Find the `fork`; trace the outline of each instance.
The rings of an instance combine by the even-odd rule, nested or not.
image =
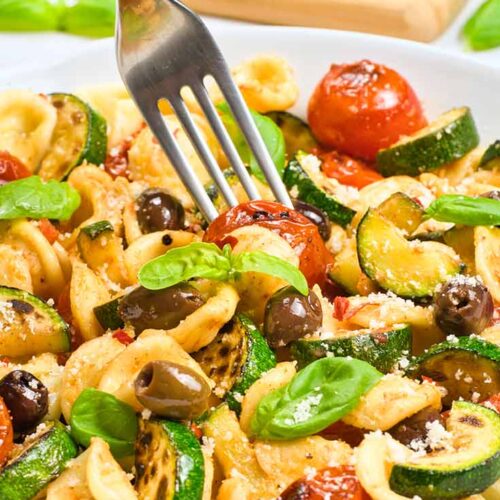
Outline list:
[[[117,60],[121,77],[146,121],[206,220],[210,222],[218,216],[218,212],[165,123],[158,107],[158,100],[166,99],[174,111],[191,142],[228,206],[232,207],[238,204],[237,199],[194,121],[181,95],[181,90],[187,86],[192,91],[221,146],[250,200],[260,199],[260,195],[223,124],[205,86],[206,77],[211,76],[219,87],[271,189],[276,200],[293,209],[290,198],[239,90],[233,81],[228,67],[214,39],[201,19],[177,0],[118,0],[117,31]]]

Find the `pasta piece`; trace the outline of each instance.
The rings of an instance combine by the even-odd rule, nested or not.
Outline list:
[[[209,386],[213,385],[195,360],[189,356],[179,344],[163,330],[145,330],[136,341],[126,347],[104,370],[98,386],[99,390],[110,393],[131,406],[138,412],[144,409],[135,397],[134,382],[141,369],[149,362],[157,360],[166,360],[185,365],[194,370],[208,382]]]
[[[18,288],[33,293],[33,287],[29,264],[22,251],[14,248],[6,244],[0,244],[0,254],[2,257],[2,265],[0,268],[0,285]]]
[[[204,485],[203,489],[202,500],[212,500],[212,488],[214,480],[214,463],[212,457],[214,451],[210,449],[206,445],[202,444],[202,450],[204,461]]]
[[[246,61],[232,69],[232,76],[240,89],[249,107],[261,113],[286,110],[295,104],[299,96],[299,89],[294,77],[292,68],[284,58],[270,55],[262,55]]]
[[[125,238],[128,245],[132,244],[136,240],[142,236],[143,234],[141,230],[137,219],[136,206],[135,199],[126,204],[122,213]]]
[[[195,234],[185,231],[180,231],[166,230],[143,235],[131,243],[124,253],[124,262],[129,276],[132,283],[137,283],[137,273],[144,264],[153,259],[163,254],[170,249],[185,246],[194,241],[200,240]]]
[[[390,489],[389,480],[392,467],[395,460],[391,457],[395,453],[399,454],[398,461],[402,461],[411,454],[410,450],[389,436],[381,433],[368,434],[355,452],[355,465],[356,475],[363,487],[373,500],[411,500],[406,497],[397,494]]]
[[[494,302],[500,303],[500,228],[479,226],[474,228],[475,258],[475,263],[477,272],[493,297]]]
[[[480,337],[487,341],[495,344],[499,346],[500,346],[500,324],[497,324],[488,328],[487,328],[481,332]]]
[[[88,487],[92,495],[95,500],[133,500],[138,498],[136,493],[129,480],[125,472],[116,461],[111,454],[108,444],[100,438],[92,437],[86,465],[86,476]]]
[[[460,184],[463,180],[468,178],[477,170],[480,160],[484,153],[484,148],[475,148],[463,157],[449,164],[439,168],[433,172],[436,176],[446,179],[449,185],[454,186]]]
[[[247,482],[245,478],[241,477],[234,477],[223,480],[217,494],[217,500],[250,500],[250,489]]]
[[[427,383],[420,384],[413,380],[393,374],[387,374],[370,391],[363,396],[357,406],[342,419],[346,423],[364,429],[386,431],[398,423],[425,408],[431,406],[439,410],[441,409],[441,392],[435,385]]]
[[[269,393],[287,384],[293,377],[296,373],[295,362],[281,362],[275,367],[262,375],[263,376],[253,383],[246,392],[241,403],[240,426],[243,431],[248,434],[250,431],[250,423],[254,413],[261,399]]]
[[[263,319],[266,302],[277,290],[287,285],[284,280],[264,274],[251,272],[243,274],[237,282],[236,286],[241,298],[239,309],[249,315],[256,323],[260,323]],[[280,258],[297,267],[299,263],[299,259],[290,245],[282,238],[268,229],[255,225],[238,228],[230,233],[230,237],[235,238],[238,242],[233,249],[234,254],[253,251],[261,251]]]
[[[51,353],[45,353],[33,357],[27,362],[23,364],[7,363],[0,363],[0,378],[2,378],[13,370],[23,370],[29,372],[41,381],[47,389],[49,394],[49,401],[48,411],[43,420],[48,421],[58,420],[61,413],[61,388],[63,372],[63,367],[58,364],[56,355]]]
[[[30,171],[34,172],[50,146],[50,142],[57,118],[56,110],[45,96],[24,90],[6,90],[0,93],[0,151],[7,151],[21,160]]]
[[[101,279],[85,264],[75,259],[73,262],[73,271],[70,286],[70,293],[71,311],[75,324],[85,341],[86,341],[101,335],[104,331],[94,314],[94,307],[111,300],[110,294]]]
[[[94,388],[98,386],[102,375],[105,371],[109,363],[125,349],[125,346],[109,334],[88,341],[83,344],[71,354],[64,368],[62,376],[60,396],[61,400],[61,407],[65,420],[69,422],[72,405],[85,388]]]

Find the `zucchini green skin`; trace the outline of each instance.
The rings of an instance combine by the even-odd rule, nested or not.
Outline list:
[[[479,394],[479,400],[484,400],[500,392],[500,347],[479,337],[460,337],[455,341],[447,341],[434,345],[420,356],[413,360],[408,369],[408,375],[414,377],[428,376],[447,389],[448,394],[443,398],[443,403],[448,406],[453,401],[460,398],[471,401],[473,393]]]
[[[18,324],[10,324],[9,330],[5,329],[0,337],[0,355],[15,357],[38,354],[49,352],[56,353],[70,351],[71,337],[69,326],[62,318],[55,309],[42,300],[26,291],[11,287],[0,286],[0,306],[3,304],[15,311]],[[31,318],[35,330],[28,341],[23,338],[27,335],[23,332],[25,321]],[[0,323],[3,315],[0,311]]]
[[[431,171],[441,166],[461,158],[479,144],[479,135],[469,107],[464,107],[451,110],[444,114],[426,128],[386,149],[379,151],[376,158],[377,167],[381,174],[387,177],[395,175],[405,175],[416,176],[423,172]]]
[[[109,329],[114,330],[125,327],[123,319],[119,315],[118,309],[120,302],[120,298],[117,298],[98,306],[94,307],[94,314],[96,318],[100,324],[105,330]]]
[[[247,317],[239,314],[226,324],[211,343],[199,351],[193,354],[194,359],[198,362],[203,370],[216,384],[216,393],[220,398],[225,398],[230,408],[238,412],[242,409],[239,401],[249,387],[267,371],[276,365],[275,355],[258,329]]]
[[[212,182],[205,185],[205,190],[210,199],[213,203],[216,209],[220,212],[228,208],[215,183]],[[238,177],[232,168],[227,168],[223,170],[223,174],[230,187],[235,186],[239,181]]]
[[[400,359],[411,352],[412,340],[412,334],[409,326],[400,327],[378,332],[366,330],[355,331],[348,335],[329,339],[315,340],[300,339],[291,343],[291,355],[298,363],[300,369],[316,360],[330,355],[342,357],[348,356],[365,361],[369,363],[383,373],[388,373],[395,367]]]
[[[111,232],[114,230],[112,224],[106,220],[102,220],[81,228],[81,231],[92,240],[94,240],[104,232]]]
[[[479,164],[479,167],[486,170],[490,170],[500,166],[500,140],[497,140],[487,148],[482,157]]]
[[[58,111],[58,119],[54,133],[55,140],[60,139],[60,146],[66,148],[65,154],[61,155],[59,151],[53,153],[49,152],[42,162],[38,173],[44,178],[49,179],[65,180],[74,168],[85,161],[99,166],[105,161],[107,148],[107,124],[104,118],[82,100],[74,95],[62,93],[49,94],[49,98]],[[65,106],[70,108],[69,116],[72,121],[74,115],[78,114],[80,118],[78,123],[68,122],[62,111]],[[80,124],[82,128],[82,137],[64,135],[69,130],[75,134],[80,131]]]
[[[136,488],[139,494],[139,498],[168,498],[174,500],[202,500],[205,472],[204,459],[200,443],[189,428],[179,422],[152,419],[147,421],[141,420],[139,433],[136,443],[136,457],[135,462],[137,473]]]
[[[266,116],[272,119],[281,130],[284,136],[288,158],[293,158],[298,151],[312,152],[319,145],[313,134],[308,124],[296,116],[286,111],[273,111],[266,114]]]
[[[338,224],[345,228],[352,220],[356,212],[350,208],[342,204],[326,193],[317,186],[302,167],[297,159],[292,159],[285,169],[283,176],[283,180],[288,191],[296,187],[298,191],[298,198],[303,201],[312,205],[322,210],[327,215],[331,222]]]
[[[78,448],[63,425],[58,422],[48,424],[49,429],[12,461],[7,463],[0,471],[0,498],[7,500],[27,500],[32,498],[45,488],[49,482],[56,478],[64,469],[68,461],[77,456]]]
[[[454,452],[449,452],[449,460],[446,464],[440,466],[422,463],[395,464],[391,470],[390,483],[391,489],[399,494],[412,498],[416,495],[425,500],[454,500],[482,492],[494,483],[500,476],[500,415],[493,410],[471,403],[456,400],[453,405],[452,411],[463,410],[465,418],[469,417],[479,424],[488,425],[489,432],[480,456],[472,456],[468,462],[462,463],[454,460]],[[485,435],[478,432],[478,439],[485,441]]]

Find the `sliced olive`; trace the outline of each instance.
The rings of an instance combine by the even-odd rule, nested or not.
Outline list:
[[[151,362],[144,366],[134,382],[135,392],[138,401],[155,414],[173,419],[186,420],[195,418],[203,414],[208,408],[208,401],[211,391],[206,381],[197,373],[189,367],[168,361],[160,360]]]
[[[481,197],[488,198],[500,201],[500,190],[493,190],[488,192],[487,192],[480,195]]]
[[[0,394],[8,408],[12,417],[13,427],[16,432],[25,431],[32,428],[38,424],[47,413],[48,409],[48,391],[44,384],[37,378],[29,372],[22,370],[14,370],[0,380]]]
[[[184,228],[185,220],[185,215],[183,207],[179,200],[169,194],[164,190],[156,188],[152,188],[144,191],[137,200],[137,214],[138,222],[142,232],[147,233],[166,230],[178,230]]]
[[[297,199],[293,199],[293,204],[296,211],[300,213],[306,217],[318,227],[318,230],[323,240],[329,240],[331,233],[331,225],[329,220],[326,214],[321,210],[313,205],[307,203]]]
[[[491,321],[494,310],[492,296],[486,287],[476,278],[459,275],[449,281],[441,287],[434,300],[435,305],[434,310],[436,322],[445,333],[460,336],[481,333]]]
[[[150,290],[140,287],[127,294],[121,301],[118,307],[118,313],[124,322],[130,324],[137,334],[146,329],[163,329],[167,330],[178,326],[181,321],[194,312],[206,302],[198,290],[184,282],[171,287],[160,290]]]
[[[264,327],[264,333],[270,345],[275,348],[284,346],[308,334],[312,334],[318,330],[322,323],[322,309],[320,301],[315,293],[310,290],[308,295],[304,296],[292,287],[285,287],[274,294],[268,301],[265,308]]]

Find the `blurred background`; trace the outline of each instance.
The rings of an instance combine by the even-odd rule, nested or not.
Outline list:
[[[270,24],[308,26],[366,32],[410,39],[423,43],[431,43],[495,66],[500,66],[500,0],[250,0],[185,0],[185,4],[204,15],[211,25],[248,22]],[[114,28],[115,0],[0,0],[0,70],[3,74],[19,70],[25,67],[44,66],[48,63],[59,61],[91,43],[97,38],[113,36]],[[162,0],[137,0],[146,3]]]

